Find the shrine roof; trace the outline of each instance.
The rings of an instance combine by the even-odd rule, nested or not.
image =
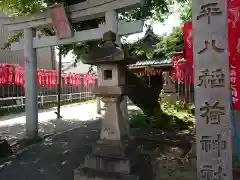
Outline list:
[[[153,47],[155,47],[160,37],[153,32],[153,28],[150,26],[149,26],[145,33],[143,37],[136,41],[135,44],[144,43],[150,43],[149,45]]]
[[[135,63],[136,64],[131,64],[127,66],[131,69],[132,68],[139,68],[147,66],[159,67],[168,66],[173,66],[172,61],[172,59],[170,58],[166,58],[168,59],[152,59],[140,60]]]

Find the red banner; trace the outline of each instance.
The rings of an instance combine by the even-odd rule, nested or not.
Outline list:
[[[7,77],[8,79],[7,74],[6,65],[5,64],[1,64],[0,67],[0,77],[1,75],[0,81],[0,85],[4,85],[7,84]]]
[[[15,66],[15,81],[14,79],[15,84],[19,85],[23,87],[24,87],[24,82],[25,84],[24,77],[24,68],[20,66],[16,65],[18,66]]]
[[[238,0],[228,0],[228,6],[229,8],[233,8],[236,7],[240,5],[240,1]]]
[[[7,84],[14,84],[14,78],[13,65],[11,64],[7,64],[5,65],[6,67],[7,80]]]
[[[239,73],[240,67],[240,1],[238,0],[230,0],[228,6],[228,27],[229,35],[228,33],[229,45],[229,54],[230,74],[230,78],[232,93],[232,97],[234,109],[240,109],[240,71]]]
[[[80,86],[81,84],[81,76],[78,74],[76,74],[76,82],[75,86]]]
[[[64,83],[64,85],[68,85],[68,75],[65,73],[63,73]]]
[[[86,89],[90,84],[95,84],[96,82],[95,78],[92,74],[88,73],[87,73],[85,74],[84,75],[84,85]]]
[[[187,61],[186,65],[188,68],[188,81],[190,84],[194,84],[194,72],[193,55],[193,42],[192,27],[192,23],[191,21],[183,25],[184,40],[185,52],[185,57]]]
[[[0,64],[0,86],[6,85],[9,84],[16,84],[21,86],[24,87],[25,80],[24,79],[24,68],[18,65],[8,64]],[[48,70],[38,69],[37,72],[37,84],[41,87],[53,87],[57,86],[57,71],[53,70]],[[76,87],[80,86],[81,84],[81,75],[79,74],[71,73],[68,75],[64,72],[62,75],[64,79],[64,85],[70,85]],[[85,87],[88,87],[89,84],[95,84],[95,77],[88,73],[85,79],[86,83],[85,82]]]
[[[74,73],[70,73],[69,76],[69,84],[73,86],[76,86],[76,74]]]
[[[51,72],[50,70],[51,74],[51,86],[55,87],[56,85],[57,87],[57,71],[52,70]]]
[[[181,63],[181,60],[183,60],[184,56],[183,54],[179,54],[173,57],[174,75],[174,80],[183,83],[185,82],[186,70],[186,64]]]
[[[37,77],[38,85],[41,86],[42,86],[42,74],[41,70],[37,70]]]
[[[57,72],[54,70],[44,70],[38,69],[37,72],[38,85],[42,87],[53,87],[57,85]]]

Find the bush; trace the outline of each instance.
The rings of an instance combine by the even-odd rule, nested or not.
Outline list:
[[[176,103],[162,102],[162,106],[165,111],[166,109],[166,112],[173,113],[180,112],[184,112],[189,114],[190,115],[195,115],[195,108],[194,104],[189,103],[185,103],[182,101],[177,101]]]
[[[191,121],[188,121],[184,119],[179,119],[178,117],[164,113],[159,113],[159,116],[155,117],[149,117],[142,113],[143,112],[139,112],[131,116],[130,121],[130,128],[136,128],[151,129],[170,130],[172,131],[187,130],[195,124]]]
[[[151,124],[154,119],[155,118],[149,117],[141,112],[139,112],[131,116],[130,121],[130,128],[136,128],[151,127]]]

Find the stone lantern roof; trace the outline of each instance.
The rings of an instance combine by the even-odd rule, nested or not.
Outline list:
[[[135,57],[131,57],[115,43],[116,39],[116,34],[111,31],[109,31],[105,33],[104,32],[103,39],[105,41],[102,47],[95,49],[94,48],[84,60],[83,58],[83,63],[92,65],[107,64],[117,63],[118,64],[127,64],[131,63],[136,62],[134,58]]]

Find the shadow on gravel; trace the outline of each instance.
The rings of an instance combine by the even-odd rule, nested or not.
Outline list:
[[[82,122],[83,126],[73,130],[63,133],[63,134],[47,138],[41,143],[32,146],[14,158],[4,162],[5,163],[0,164],[0,179],[17,180],[60,180],[73,179],[73,170],[77,167],[84,162],[85,155],[91,151],[91,145],[99,136],[100,120],[96,120],[89,122]]]
[[[91,119],[87,121],[82,121],[75,119],[54,119],[48,121],[39,123],[39,133],[42,137],[46,135],[53,134],[57,132],[60,132],[78,127],[85,126],[85,124],[87,124],[92,121]],[[12,144],[21,139],[24,138],[25,134],[25,125],[23,124],[16,124],[12,125],[6,126],[1,126],[0,129],[0,135],[2,138],[7,140],[9,144]]]
[[[66,132],[55,136],[50,136],[43,141],[27,148],[27,149],[15,157],[8,160],[3,163],[0,163],[0,179],[17,180],[73,180],[73,172],[79,165],[84,163],[84,159],[87,153],[91,153],[91,147],[92,143],[96,141],[99,137],[101,120],[83,121],[65,120],[59,121],[47,122],[51,124],[45,125],[42,123],[40,128],[45,132],[48,130],[45,128],[58,129],[55,127],[67,129],[71,129],[75,127],[75,129]],[[138,166],[137,168],[142,170],[145,176],[151,177],[145,173],[149,167]],[[18,127],[20,133],[24,133],[23,125]],[[147,162],[151,161],[147,155],[143,160]],[[130,115],[135,113],[138,111],[131,111]],[[145,164],[139,162],[138,165]]]

